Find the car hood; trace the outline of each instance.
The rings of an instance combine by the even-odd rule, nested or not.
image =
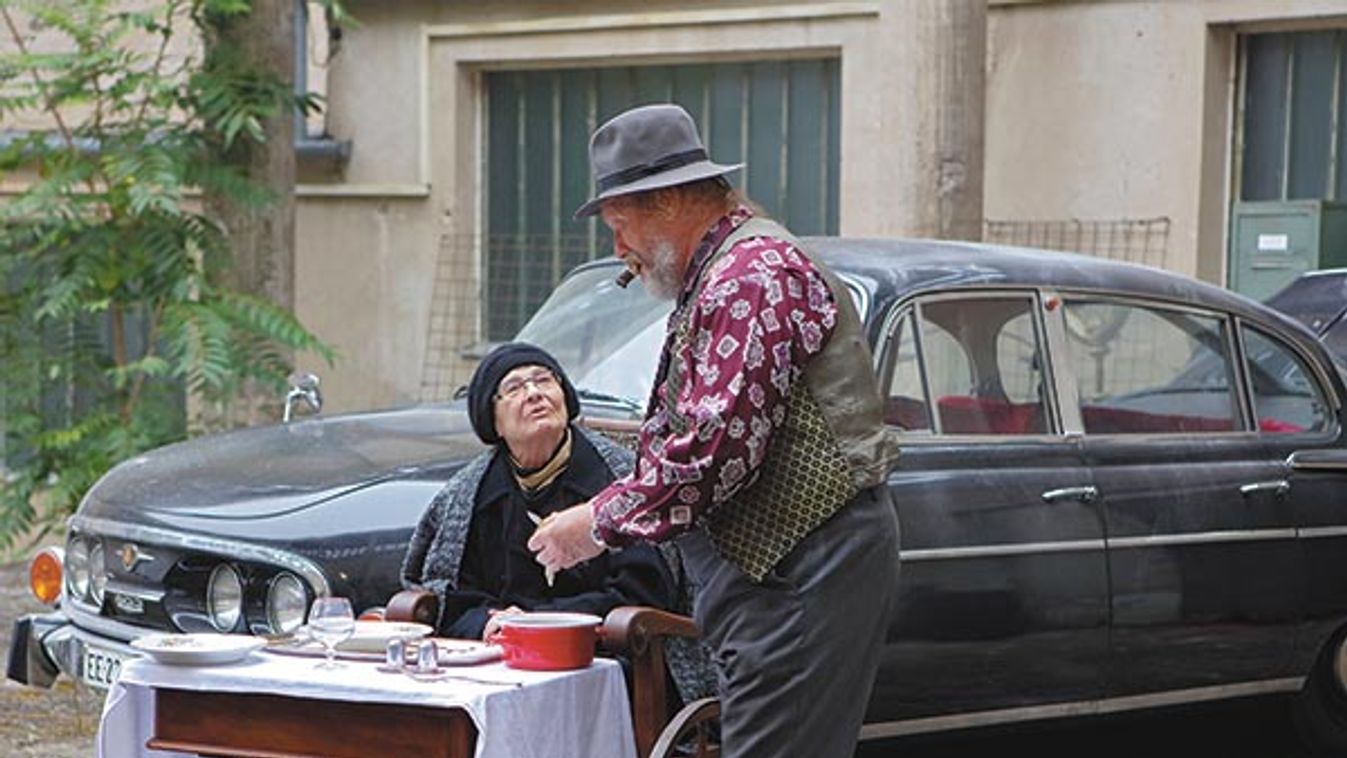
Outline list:
[[[138,523],[251,520],[287,515],[391,480],[441,482],[462,462],[485,449],[472,432],[462,405],[450,406],[424,406],[403,410],[310,419],[290,424],[247,429],[174,444],[129,459],[108,472],[89,492],[79,510],[80,517]]]

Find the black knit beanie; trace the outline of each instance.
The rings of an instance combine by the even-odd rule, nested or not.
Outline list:
[[[521,342],[513,342],[499,346],[484,357],[477,367],[468,386],[467,404],[471,425],[481,440],[488,444],[498,444],[500,440],[495,427],[494,412],[494,397],[500,382],[509,372],[520,366],[537,365],[549,369],[557,378],[563,390],[569,421],[574,421],[580,411],[578,397],[568,378],[557,361],[546,351],[534,345]]]

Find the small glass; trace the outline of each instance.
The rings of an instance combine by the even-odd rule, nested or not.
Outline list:
[[[406,648],[405,639],[398,637],[387,640],[384,667],[391,670],[401,670],[406,664]]]
[[[437,647],[434,641],[426,639],[419,642],[417,646],[417,658],[415,664],[417,672],[425,674],[430,674],[438,671],[438,654]]]
[[[333,669],[343,667],[335,659],[337,645],[353,635],[355,628],[355,619],[350,601],[343,597],[321,597],[314,600],[309,613],[308,624],[309,633],[324,646],[326,656],[325,661],[318,664],[318,668]]]

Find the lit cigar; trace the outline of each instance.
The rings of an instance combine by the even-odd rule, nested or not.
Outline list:
[[[624,269],[615,279],[615,284],[622,288],[626,288],[636,276],[630,269]]]

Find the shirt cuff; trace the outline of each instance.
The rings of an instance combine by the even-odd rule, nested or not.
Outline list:
[[[595,546],[603,550],[609,550],[609,545],[605,542],[597,524],[595,524],[590,531],[590,536]]]
[[[631,540],[617,529],[615,524],[609,519],[605,518],[605,509],[614,497],[604,497],[602,493],[591,500],[593,526],[591,532],[591,538],[606,549],[619,549],[629,544]]]

